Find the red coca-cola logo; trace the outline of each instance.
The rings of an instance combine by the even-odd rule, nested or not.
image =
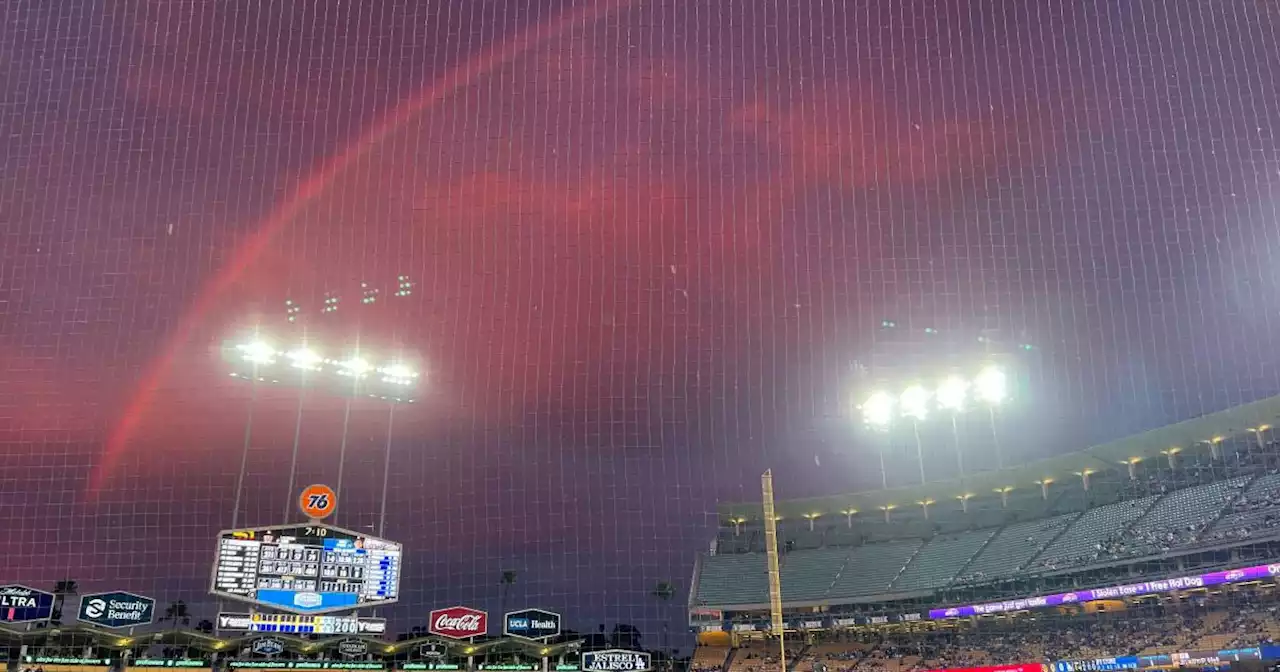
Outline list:
[[[465,639],[485,635],[487,631],[487,612],[462,606],[456,606],[448,608],[434,610],[430,613],[429,632],[439,636],[455,639]]]

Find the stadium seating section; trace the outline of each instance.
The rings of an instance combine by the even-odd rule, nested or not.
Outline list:
[[[1190,600],[1171,607],[1138,604],[1118,613],[1094,613],[1046,618],[1012,618],[969,623],[947,628],[871,628],[817,632],[786,644],[790,670],[812,672],[824,668],[830,672],[918,672],[925,670],[1007,664],[1014,662],[1045,662],[1199,650],[1217,650],[1276,641],[1280,636],[1280,600],[1268,590],[1217,596],[1212,605]],[[777,643],[746,640],[730,656],[729,672],[769,672],[777,669],[778,653]],[[723,647],[695,652],[693,672],[720,670],[728,653]]]
[[[874,523],[860,527],[837,523],[824,528],[783,528],[785,543],[780,562],[784,602],[860,602],[882,597],[928,593],[956,585],[978,585],[1029,574],[1062,571],[1110,562],[1163,555],[1172,551],[1239,540],[1273,529],[1280,533],[1280,474],[1269,473],[1258,476],[1247,474],[1125,499],[1122,486],[1103,494],[1089,493],[1080,501],[1109,502],[1079,511],[977,530],[937,532],[944,527],[935,524],[933,534],[879,541],[892,526]],[[766,564],[759,529],[728,528],[721,530],[717,553],[703,558],[695,598],[697,604],[717,606],[764,604],[768,599]],[[920,525],[899,528],[915,535]]]
[[[1199,540],[1203,543],[1211,543],[1246,538],[1258,531],[1270,530],[1280,526],[1280,474],[1268,474],[1259,478],[1250,485],[1232,506],[1230,511],[1217,520]]]
[[[1042,520],[1036,520],[1013,524],[1001,529],[963,571],[957,580],[966,583],[976,583],[1008,577],[1019,571],[1067,526],[1075,519],[1076,514],[1065,514]]]
[[[948,584],[951,580],[982,548],[993,536],[994,530],[984,530],[978,532],[934,537],[921,548],[892,586],[894,592],[907,592],[938,588]]]

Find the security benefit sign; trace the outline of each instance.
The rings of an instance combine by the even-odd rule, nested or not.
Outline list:
[[[525,609],[505,614],[504,625],[504,633],[508,636],[534,640],[556,637],[561,634],[561,614],[540,609]]]
[[[126,592],[110,592],[85,595],[81,600],[77,620],[107,628],[126,628],[147,625],[153,622],[155,603],[154,599]]]
[[[52,616],[54,601],[54,594],[19,585],[11,584],[0,586],[0,622],[9,623],[20,623],[49,620]]]
[[[651,668],[651,657],[649,653],[617,649],[611,649],[602,651],[584,652],[581,656],[581,669],[585,672],[648,672]]]

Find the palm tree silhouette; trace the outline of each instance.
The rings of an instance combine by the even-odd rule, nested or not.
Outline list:
[[[501,589],[501,609],[504,620],[508,603],[509,592],[512,586],[516,583],[518,573],[514,570],[502,570],[500,581]]]
[[[190,619],[187,606],[184,601],[179,600],[168,605],[160,622],[171,622],[175,631],[181,626],[189,625]]]
[[[53,589],[54,599],[50,621],[51,624],[56,626],[62,624],[64,603],[67,595],[78,595],[78,581],[67,579],[56,581]]]
[[[660,605],[660,612],[665,613],[667,604],[675,596],[675,587],[670,581],[659,581],[652,590],[650,595],[656,599]],[[663,655],[666,659],[666,665],[670,668],[673,653],[668,646],[669,627],[664,617],[662,624],[662,647]]]

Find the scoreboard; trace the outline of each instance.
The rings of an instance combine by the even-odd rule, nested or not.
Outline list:
[[[229,530],[219,533],[211,580],[211,594],[299,614],[317,614],[388,604],[398,600],[403,549],[398,543],[323,524],[310,524]]]

